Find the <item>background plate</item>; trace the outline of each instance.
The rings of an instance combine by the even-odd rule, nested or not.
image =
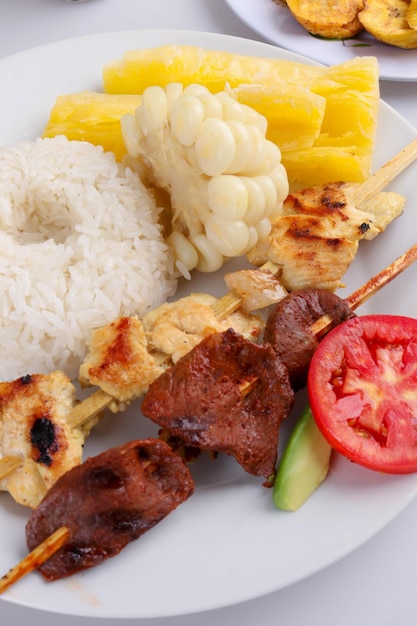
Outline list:
[[[214,462],[201,458],[192,468],[197,484],[196,494],[156,527],[113,559],[94,569],[55,583],[45,583],[37,573],[29,575],[2,597],[4,601],[53,612],[92,617],[134,618],[173,616],[227,606],[277,590],[311,575],[352,551],[380,530],[402,510],[417,492],[417,476],[385,476],[365,470],[337,457],[330,477],[297,514],[281,512],[272,506],[271,491],[261,487],[261,481],[244,474],[232,459],[221,456]],[[20,53],[0,61],[0,82],[5,85],[0,102],[0,144],[35,138],[41,134],[57,95],[89,89],[100,90],[102,66],[129,49],[175,43],[235,51],[239,53],[301,60],[297,56],[267,44],[214,34],[173,31],[142,31],[105,34],[64,41]],[[416,164],[397,178],[392,188],[405,194],[409,201],[405,214],[374,241],[362,243],[358,255],[346,276],[346,295],[414,244]],[[86,442],[86,456],[129,440],[156,434],[154,426],[142,418],[138,404],[118,416],[107,416]],[[26,554],[24,530],[29,511],[15,504],[6,492],[0,495],[0,574],[5,572]],[[408,270],[364,305],[362,311],[417,315],[415,295],[410,286],[417,283],[417,265]],[[385,104],[381,102],[375,165],[382,165],[417,134],[407,122]],[[178,297],[195,290],[222,295],[226,290],[221,273],[196,276],[190,283],[180,286]],[[283,428],[281,442],[285,441],[291,418]],[[301,396],[296,410],[306,401]],[[226,269],[240,266],[238,260]]]
[[[406,50],[387,45],[377,41],[367,33],[362,33],[353,39],[343,41],[334,41],[319,39],[309,34],[292,16],[287,8],[279,5],[273,0],[224,0],[230,9],[248,26],[267,40],[289,50],[306,56],[327,65],[339,63],[357,56],[375,56],[379,59],[381,79],[399,81],[417,81],[417,50]]]

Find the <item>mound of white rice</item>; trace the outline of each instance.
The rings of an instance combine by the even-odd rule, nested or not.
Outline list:
[[[175,292],[176,282],[170,274],[172,260],[158,224],[159,209],[136,174],[116,163],[113,155],[87,143],[70,141],[63,137],[22,143],[0,150],[0,380],[11,380],[28,373],[46,373],[58,368],[75,378],[93,329],[103,325],[122,315],[143,315]]]

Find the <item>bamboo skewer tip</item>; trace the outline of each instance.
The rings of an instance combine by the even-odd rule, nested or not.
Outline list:
[[[67,541],[70,533],[66,527],[59,528],[43,542],[32,551],[6,574],[0,580],[0,595],[4,593],[10,586],[32,571],[40,566],[59,550]]]

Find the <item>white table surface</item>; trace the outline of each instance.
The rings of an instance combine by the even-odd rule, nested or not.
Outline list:
[[[414,626],[417,622],[416,583],[417,575],[417,501],[413,501],[401,514],[376,536],[356,551],[335,564],[301,582],[262,598],[225,609],[194,615],[164,619],[142,620],[129,620],[144,626],[210,626],[227,624],[245,626],[307,625],[336,626]],[[153,28],[183,29],[215,32],[255,39],[261,38],[243,25],[221,0],[88,0],[84,2],[66,2],[62,0],[0,0],[0,57],[42,44],[66,38],[108,31]],[[68,617],[19,607],[0,599],[0,621],[2,626],[13,624],[17,626],[92,626],[100,621],[112,626],[121,625],[125,620]],[[417,83],[381,82],[381,96],[417,128]],[[1,85],[0,90],[7,89],[7,85]]]

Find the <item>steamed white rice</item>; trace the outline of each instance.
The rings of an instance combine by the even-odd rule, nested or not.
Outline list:
[[[93,329],[103,325],[122,315],[143,315],[175,292],[176,281],[169,272],[173,262],[158,225],[159,209],[137,175],[117,163],[113,155],[85,142],[68,141],[64,136],[17,144],[9,148],[0,149],[0,380],[11,380],[28,373],[46,373],[58,368],[75,378]]]

